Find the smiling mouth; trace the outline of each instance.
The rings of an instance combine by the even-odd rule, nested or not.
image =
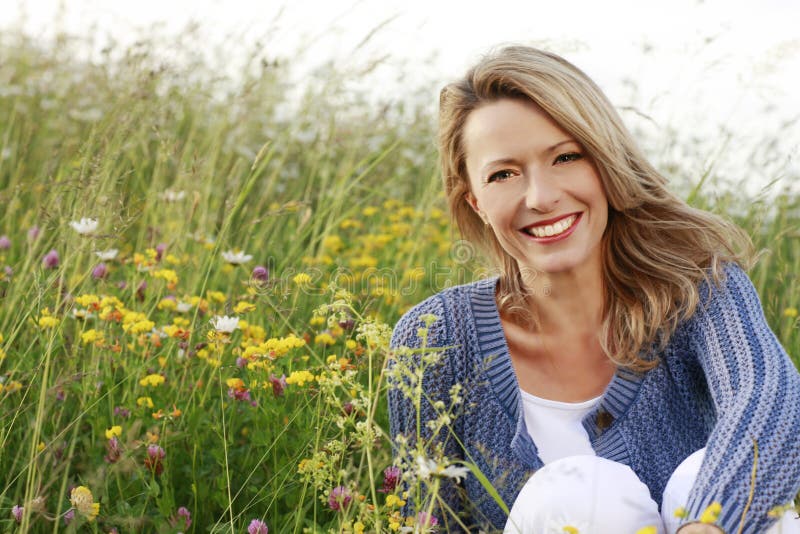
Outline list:
[[[573,214],[553,224],[539,226],[527,227],[522,229],[523,232],[534,237],[542,238],[547,237],[553,237],[562,234],[572,228],[578,218],[578,214]]]

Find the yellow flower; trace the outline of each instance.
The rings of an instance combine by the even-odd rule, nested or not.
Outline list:
[[[224,303],[227,299],[224,293],[218,291],[210,290],[206,292],[209,300],[217,301],[219,303]]]
[[[38,323],[41,328],[46,329],[55,327],[59,324],[59,320],[56,318],[49,315],[49,309],[45,309],[43,312],[43,316],[39,318]]]
[[[327,332],[323,332],[315,336],[315,344],[332,345],[335,343],[335,339]]]
[[[307,273],[299,273],[293,277],[292,280],[297,286],[305,286],[310,284],[312,279]]]
[[[151,398],[152,397],[146,396],[148,397],[141,397],[137,398],[136,404],[140,407],[145,406],[148,408],[153,408],[154,404]]]
[[[787,307],[783,312],[783,316],[786,317],[790,318],[794,318],[798,317],[798,309],[794,307]]]
[[[166,280],[170,284],[177,284],[179,280],[177,274],[174,270],[170,269],[162,269],[151,272],[154,278],[160,278]]]
[[[229,388],[238,389],[244,389],[245,387],[243,380],[239,378],[231,378],[226,380],[226,384]]]
[[[91,523],[99,513],[99,503],[94,503],[94,499],[90,490],[84,486],[79,486],[72,489],[70,496],[70,503],[78,512],[87,517],[87,518]]]
[[[320,326],[326,323],[326,318],[319,316],[314,316],[309,320],[309,324],[312,326]]]
[[[362,211],[362,215],[369,217],[375,215],[379,211],[377,207],[371,206],[367,206],[369,207],[365,207]]]
[[[177,309],[177,304],[176,300],[168,298],[163,298],[157,305],[157,309],[162,310],[173,311]]]
[[[342,240],[339,236],[334,234],[325,237],[322,242],[323,249],[329,250],[335,253],[339,252],[343,248],[344,244]]]
[[[245,301],[241,301],[235,306],[233,311],[237,314],[241,314],[253,311],[257,308],[255,305],[249,302]]]
[[[658,530],[656,526],[654,526],[650,525],[642,528],[636,531],[636,534],[657,534]]]
[[[704,511],[701,516],[700,521],[701,523],[710,524],[716,522],[719,516],[722,507],[720,503],[715,501],[710,504]]]
[[[305,369],[300,371],[292,371],[286,379],[286,384],[297,384],[300,388],[304,386],[306,382],[312,382],[314,379],[314,375]]]
[[[106,438],[110,440],[111,438],[116,436],[120,436],[122,432],[122,430],[121,426],[117,425],[115,425],[105,431],[105,434]]]
[[[103,342],[103,333],[94,329],[89,329],[81,334],[81,339],[84,345],[86,345],[97,342]]]
[[[42,452],[45,448],[46,447],[44,442],[40,442],[37,446],[37,452]]]
[[[398,496],[391,494],[386,497],[386,506],[391,507],[398,506],[402,507],[407,503]]]
[[[89,294],[85,294],[79,296],[74,299],[74,301],[84,308],[87,308],[93,305],[99,305],[100,301],[97,295]]]
[[[140,385],[145,387],[148,386],[156,387],[164,383],[166,379],[162,375],[158,374],[150,374],[140,380]]]
[[[688,516],[688,511],[683,506],[679,506],[681,507],[676,508],[673,514],[675,516],[673,517],[682,518],[687,518]]]
[[[6,353],[2,347],[0,347],[0,362],[2,362],[6,357]]]
[[[579,534],[579,530],[575,527],[571,526],[565,526],[562,528],[562,532],[570,534]]]
[[[354,533],[355,534],[363,534],[364,530],[365,530],[365,526],[362,522],[358,521],[353,525]]]
[[[7,393],[12,393],[18,391],[23,387],[21,382],[15,380],[11,380],[10,382],[6,384],[3,390]],[[0,383],[0,388],[2,388],[2,386]]]

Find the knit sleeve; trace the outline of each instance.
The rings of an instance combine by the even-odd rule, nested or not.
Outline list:
[[[738,265],[728,264],[725,268],[726,279],[720,288],[714,286],[709,298],[698,306],[698,310],[690,320],[691,349],[704,371],[717,414],[717,420],[706,445],[706,454],[687,504],[688,521],[699,519],[705,508],[715,501],[722,505],[717,524],[728,533],[737,533],[744,515],[743,533],[762,533],[776,520],[767,517],[770,509],[790,502],[800,489],[800,374],[766,322],[758,296],[751,281]],[[750,485],[757,446],[757,456],[754,488]],[[705,283],[701,285],[701,300],[705,299],[709,287]]]
[[[405,479],[404,487],[411,490],[403,512],[405,516],[416,515],[414,510],[427,511],[429,503],[434,502],[433,515],[439,523],[440,532],[461,532],[455,517],[463,508],[455,480],[441,476],[426,476],[426,471],[445,468],[443,457],[451,462],[464,458],[457,436],[455,417],[436,431],[437,422],[447,421],[451,402],[451,388],[456,383],[448,353],[454,342],[446,326],[449,320],[442,296],[437,295],[414,307],[403,316],[395,326],[390,344],[392,351],[387,367],[389,387],[388,398],[391,436],[393,443],[393,453],[407,477],[414,472],[418,478]],[[438,483],[440,489],[434,494],[432,490]],[[432,321],[425,334],[426,321]]]

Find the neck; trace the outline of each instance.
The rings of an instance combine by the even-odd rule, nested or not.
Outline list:
[[[604,303],[603,285],[601,269],[589,265],[580,269],[555,273],[546,273],[538,272],[530,280],[522,280],[531,296],[532,304],[539,318],[542,333],[559,335],[595,337],[600,328]]]

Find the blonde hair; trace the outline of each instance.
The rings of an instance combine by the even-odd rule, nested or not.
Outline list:
[[[736,225],[716,215],[692,207],[667,190],[667,180],[648,163],[608,99],[588,76],[558,55],[529,47],[509,46],[485,57],[459,80],[444,87],[440,93],[439,142],[443,181],[453,221],[464,238],[483,248],[501,273],[498,288],[498,309],[528,327],[538,329],[538,320],[526,293],[518,262],[504,250],[494,235],[468,203],[464,195],[470,191],[462,134],[468,115],[482,105],[506,98],[531,100],[582,146],[597,167],[609,204],[608,223],[602,239],[604,306],[600,342],[604,351],[618,366],[641,372],[656,366],[659,361],[641,356],[654,344],[657,351],[664,349],[679,323],[691,317],[700,301],[698,283],[711,277],[718,286],[723,280],[722,264],[729,260],[748,268],[752,257],[752,243],[748,235]]]

